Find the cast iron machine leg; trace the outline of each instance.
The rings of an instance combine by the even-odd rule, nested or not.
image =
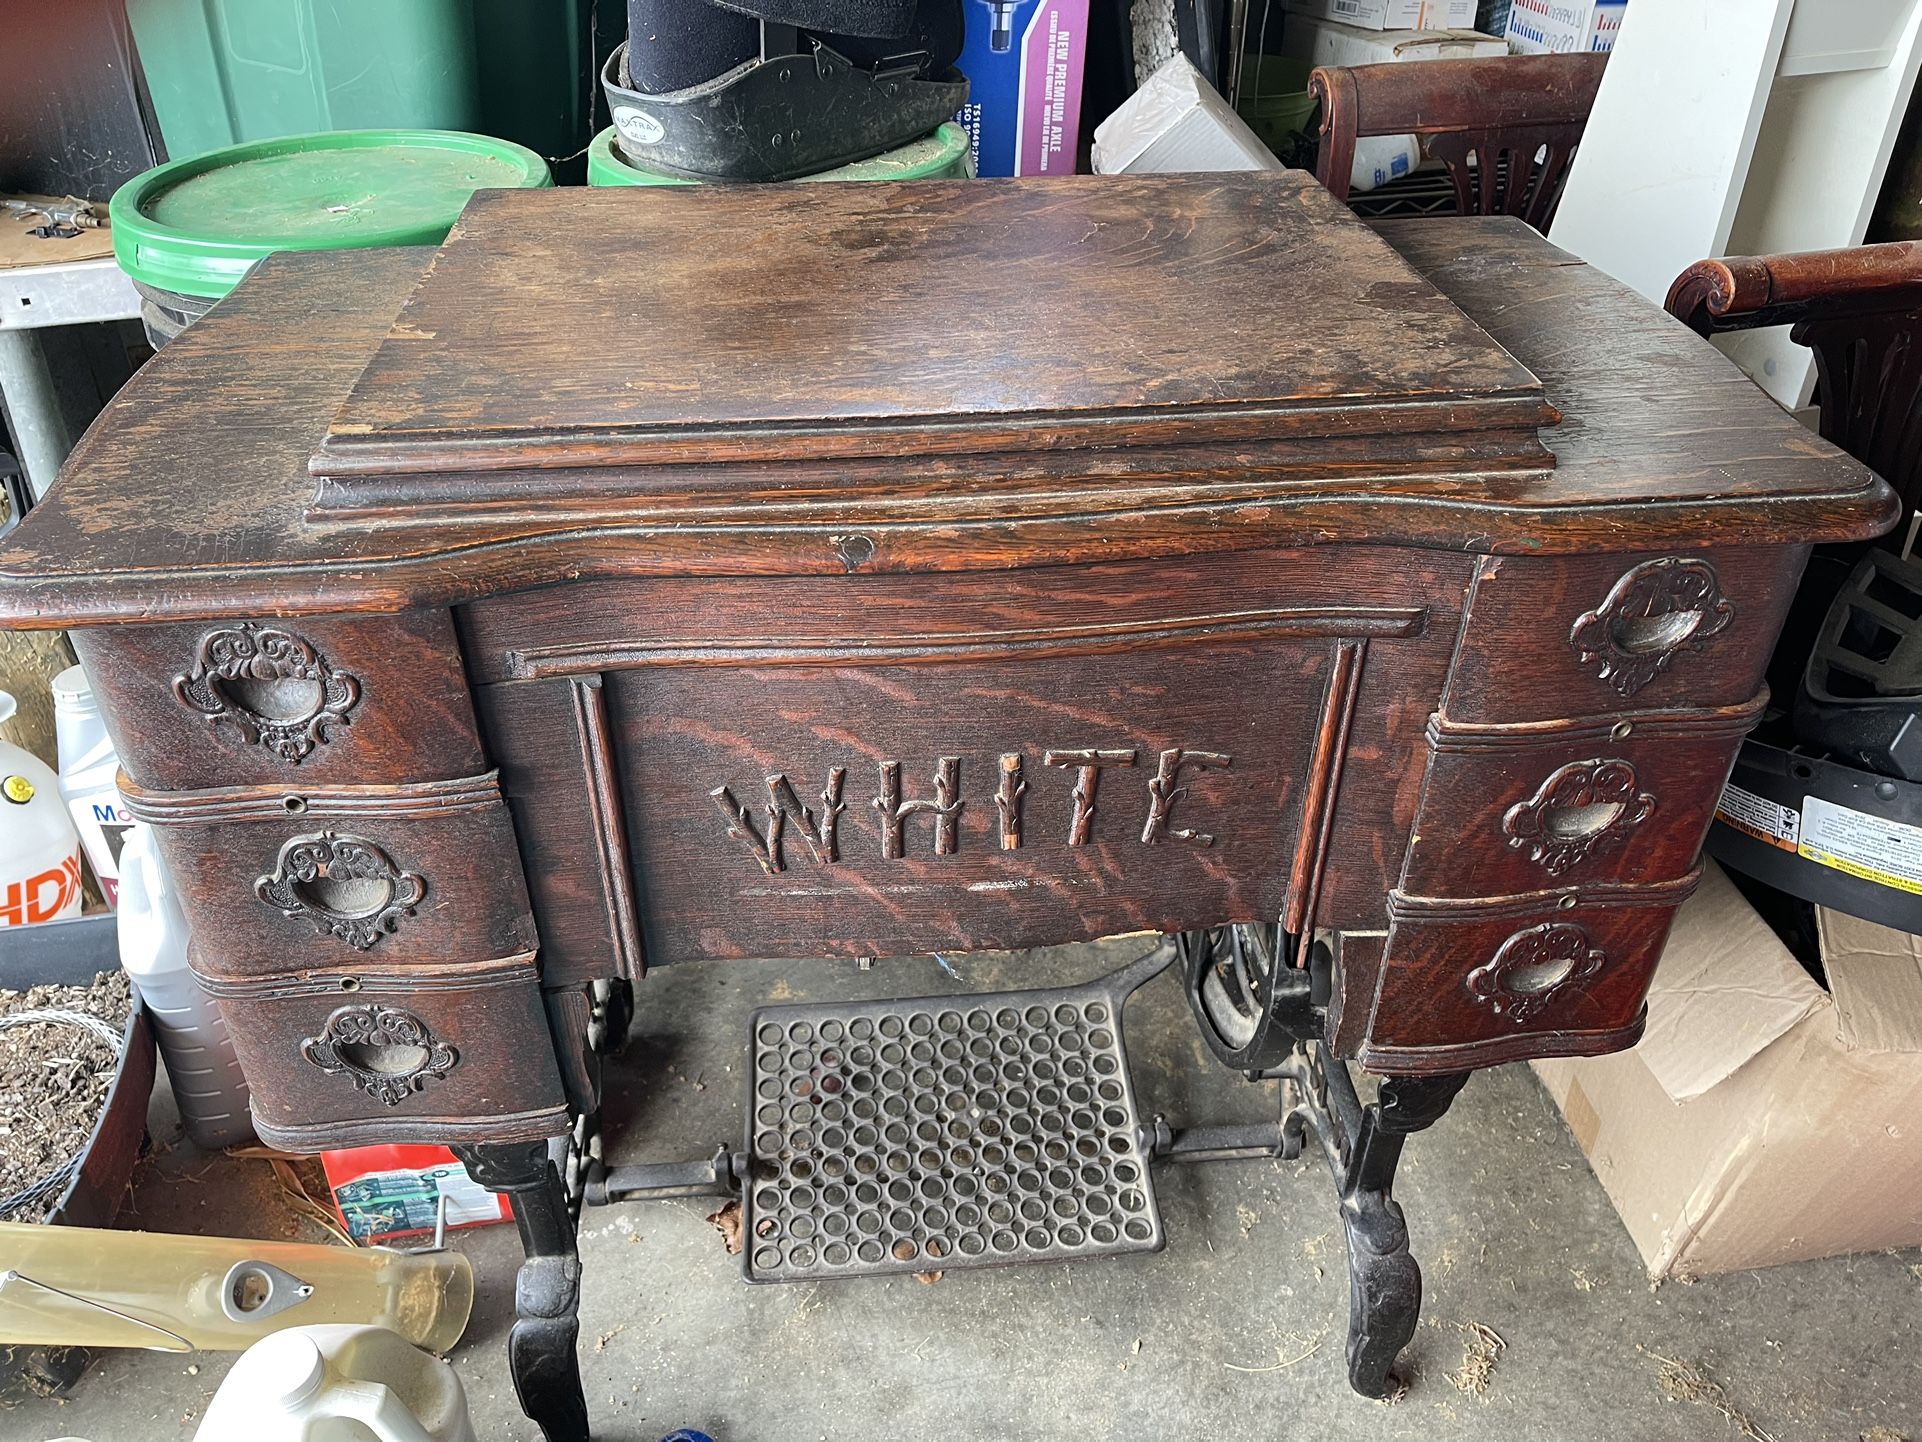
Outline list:
[[[1321,1041],[1331,953],[1317,942],[1298,965],[1298,940],[1275,927],[1235,926],[1178,937],[1189,1001],[1210,1048],[1222,1062],[1255,1080],[1279,1079],[1283,1085],[1283,1113],[1278,1135],[1250,1127],[1246,1139],[1168,1133],[1156,1139],[1156,1155],[1170,1159],[1268,1155],[1297,1158],[1311,1133],[1319,1143],[1335,1180],[1348,1253],[1351,1309],[1346,1352],[1350,1383],[1362,1395],[1381,1397],[1393,1393],[1392,1364],[1416,1332],[1421,1300],[1421,1271],[1410,1253],[1404,1214],[1391,1195],[1394,1175],[1406,1137],[1440,1120],[1470,1073],[1383,1079],[1377,1100],[1363,1105],[1346,1062],[1328,1056]]]
[[[515,1283],[517,1319],[509,1338],[509,1362],[516,1393],[525,1414],[537,1424],[547,1442],[590,1442],[589,1422],[576,1352],[581,1271],[573,1216],[546,1142],[518,1144],[455,1146],[454,1151],[477,1184],[509,1195],[526,1256]]]
[[[1393,1180],[1405,1137],[1438,1121],[1468,1078],[1466,1072],[1431,1077],[1384,1079],[1377,1101],[1362,1106],[1345,1062],[1324,1057],[1319,1042],[1302,1043],[1277,1070],[1288,1092],[1284,1134],[1297,1150],[1310,1129],[1320,1142],[1334,1178],[1346,1240],[1350,1288],[1350,1316],[1346,1352],[1350,1384],[1361,1395],[1384,1398],[1396,1390],[1391,1366],[1417,1330],[1422,1294],[1421,1271],[1410,1252],[1404,1213],[1392,1196]]]

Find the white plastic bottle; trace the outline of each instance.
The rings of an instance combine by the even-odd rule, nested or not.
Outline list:
[[[133,820],[117,790],[118,758],[84,669],[77,665],[62,671],[52,682],[59,770],[59,787],[107,903],[118,906],[119,851]]]
[[[199,1146],[213,1151],[253,1140],[248,1089],[223,1019],[186,964],[190,930],[147,824],[134,823],[122,847],[118,933],[121,961],[146,1007],[187,1134]]]
[[[383,1328],[340,1325],[290,1328],[261,1339],[238,1359],[209,1406],[193,1442],[344,1442],[371,1437],[381,1442],[476,1442],[462,1385],[450,1366]]]
[[[82,904],[79,837],[63,805],[56,774],[28,750],[0,740],[0,928],[29,925],[79,915]],[[11,718],[17,707],[12,695],[0,691],[0,724]]]

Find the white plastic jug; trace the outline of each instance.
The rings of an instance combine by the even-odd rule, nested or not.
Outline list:
[[[196,1145],[211,1151],[250,1142],[254,1136],[247,1085],[220,1011],[188,968],[189,927],[148,825],[136,823],[129,831],[120,854],[120,902],[117,918],[120,959],[147,1009],[186,1132]]]
[[[52,682],[59,767],[59,787],[108,906],[118,906],[119,852],[133,819],[117,789],[118,764],[115,750],[85,672],[78,664],[60,673]]]
[[[21,926],[78,915],[82,905],[79,837],[63,805],[56,774],[22,747],[0,740],[0,928]],[[17,707],[12,695],[0,691],[0,724],[11,718]]]
[[[476,1442],[461,1384],[450,1366],[381,1327],[327,1325],[287,1329],[262,1339],[240,1357],[213,1398],[193,1442],[366,1442]]]

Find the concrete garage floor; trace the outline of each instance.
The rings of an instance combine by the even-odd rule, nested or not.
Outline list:
[[[1217,1163],[1159,1170],[1156,1182],[1170,1243],[1160,1255],[946,1274],[932,1285],[907,1277],[818,1285],[746,1286],[699,1202],[638,1204],[586,1215],[582,1363],[599,1439],[653,1442],[674,1427],[698,1427],[722,1442],[1025,1439],[1636,1439],[1641,1442],[1728,1437],[1884,1442],[1922,1435],[1922,1256],[1871,1255],[1651,1288],[1626,1235],[1555,1111],[1524,1067],[1475,1078],[1442,1125],[1410,1142],[1398,1187],[1428,1283],[1423,1326],[1404,1360],[1409,1389],[1394,1405],[1356,1398],[1342,1380],[1346,1289],[1341,1237],[1322,1164]],[[842,962],[665,968],[641,986],[635,1040],[611,1079],[612,1153],[617,1160],[687,1158],[739,1140],[740,1051],[748,1012],[767,1001],[955,992],[1084,981],[1143,952],[1146,941],[1126,938],[1095,947],[956,959],[957,983],[930,961],[882,962],[865,974]],[[70,1434],[97,1442],[189,1438],[230,1357],[107,1353],[69,1399],[0,1413],[0,1437],[28,1442]],[[177,1140],[141,1172],[127,1226],[267,1237],[316,1236],[283,1205],[265,1162],[203,1156]],[[1273,1100],[1207,1060],[1171,973],[1138,992],[1127,1017],[1143,1108],[1177,1121],[1259,1118]],[[533,1437],[514,1404],[503,1361],[518,1247],[508,1227],[461,1234],[478,1272],[481,1300],[454,1360],[485,1442]],[[1464,1389],[1479,1326],[1505,1342],[1479,1393]],[[1697,1370],[1688,1382],[1664,1373],[1664,1358]]]

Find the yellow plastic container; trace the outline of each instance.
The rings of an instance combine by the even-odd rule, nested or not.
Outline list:
[[[430,1352],[445,1353],[459,1339],[471,1312],[474,1292],[471,1264],[457,1252],[420,1253],[0,1222],[0,1344],[126,1347],[173,1351],[245,1349],[270,1332],[316,1324],[382,1325]]]

